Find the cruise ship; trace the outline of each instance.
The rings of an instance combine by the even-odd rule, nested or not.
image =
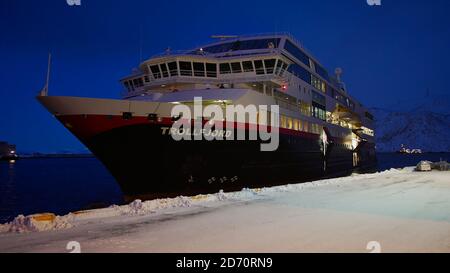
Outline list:
[[[373,166],[376,161],[373,116],[363,105],[350,95],[341,79],[342,69],[336,68],[334,76],[289,33],[277,33],[242,36],[218,36],[209,44],[186,51],[174,51],[169,49],[140,63],[139,68],[120,80],[123,87],[120,99],[87,98],[49,95],[44,91],[37,97],[41,104],[53,115],[102,162],[118,182],[126,200],[154,198],[213,193],[221,190],[229,191],[308,181],[323,177],[346,175],[358,168]],[[201,98],[204,105],[217,104],[224,108],[228,105],[275,105],[279,107],[279,120],[276,124],[279,134],[279,145],[275,151],[261,151],[260,145],[263,140],[227,140],[175,141],[168,129],[182,117],[172,115],[173,106],[181,104],[193,107],[194,98]],[[252,126],[250,119],[243,127],[233,122],[237,130],[248,130]]]

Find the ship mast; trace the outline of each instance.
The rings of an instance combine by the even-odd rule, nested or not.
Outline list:
[[[42,96],[48,96],[49,82],[50,78],[51,66],[51,53],[49,53],[48,60],[48,66],[47,71],[46,82],[44,88],[41,90],[39,95]]]

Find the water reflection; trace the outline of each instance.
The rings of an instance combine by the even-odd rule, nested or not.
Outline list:
[[[11,160],[8,162],[4,162],[4,164],[0,164],[0,191],[1,195],[0,202],[0,215],[10,214],[12,208],[16,205],[17,199],[16,193],[15,191],[16,187],[15,183],[16,175],[16,160]],[[5,219],[0,219],[1,224]]]

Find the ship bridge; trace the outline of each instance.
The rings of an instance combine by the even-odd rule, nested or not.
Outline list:
[[[122,98],[129,99],[146,99],[155,94],[166,95],[173,92],[200,91],[210,91],[216,94],[218,89],[253,90],[265,95],[282,108],[295,114],[300,114],[307,119],[312,118],[315,123],[330,123],[347,129],[354,128],[367,128],[367,135],[373,135],[373,119],[367,109],[359,103],[347,93],[345,85],[340,79],[341,69],[336,69],[336,77],[328,73],[327,69],[290,34],[266,34],[246,36],[220,36],[218,41],[189,50],[181,51],[174,51],[169,49],[142,62],[133,74],[121,80],[125,88]]]
[[[287,70],[292,61],[281,52],[288,37],[284,34],[277,35],[243,36],[235,38],[223,39],[215,43],[187,51],[174,51],[167,49],[164,53],[156,55],[141,63],[137,72],[121,80],[125,88],[123,96],[128,98],[155,92],[175,92],[185,90],[200,89],[233,88],[252,89],[262,93],[267,93],[276,88],[283,89],[289,81]]]

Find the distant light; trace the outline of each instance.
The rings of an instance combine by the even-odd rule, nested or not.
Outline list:
[[[14,154],[17,153],[13,150],[14,151],[10,151],[10,154]]]
[[[200,51],[203,52],[203,48],[200,48]]]
[[[163,87],[163,88],[167,86],[163,84],[163,85],[160,86]]]
[[[287,85],[282,85],[282,90],[285,91],[287,90]]]
[[[10,160],[9,163],[11,164],[15,164],[16,161],[14,160]]]

